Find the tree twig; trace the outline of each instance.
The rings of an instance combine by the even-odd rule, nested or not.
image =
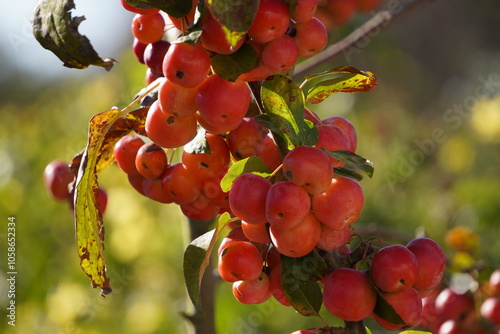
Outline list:
[[[432,1],[438,0],[409,0],[408,4],[402,6],[401,2],[389,3],[390,8],[382,10],[375,15],[361,26],[340,41],[330,46],[320,53],[298,64],[293,77],[294,81],[302,78],[313,70],[329,62],[333,59],[344,54],[348,61],[353,54],[360,53],[363,48],[368,44],[370,40],[378,35],[381,29],[386,28],[397,20],[408,14],[417,8]]]

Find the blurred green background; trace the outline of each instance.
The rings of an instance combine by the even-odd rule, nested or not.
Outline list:
[[[30,35],[28,18],[35,3],[17,17],[14,7],[3,13],[6,22],[18,22],[18,28],[4,24],[0,60],[0,255],[0,302],[1,312],[0,333],[188,333],[192,331],[180,314],[192,310],[182,278],[182,254],[189,240],[187,223],[176,206],[153,203],[135,192],[115,165],[100,175],[100,183],[108,191],[109,203],[105,217],[108,272],[114,291],[106,298],[101,298],[79,267],[71,215],[66,203],[53,202],[48,196],[42,182],[42,174],[46,164],[55,159],[69,160],[85,146],[88,121],[92,115],[115,106],[124,107],[143,86],[145,67],[136,62],[131,52],[130,15],[121,9],[118,2],[106,6],[99,15],[93,14],[101,2],[94,1],[84,5],[77,1],[78,13],[88,16],[82,27],[102,56],[110,56],[120,61],[110,73],[100,69],[81,71],[62,68],[57,59],[39,46]],[[500,254],[497,227],[500,223],[500,25],[500,4],[497,0],[459,1],[439,0],[415,11],[389,27],[365,40],[354,52],[334,60],[330,66],[350,65],[376,73],[380,86],[368,93],[332,96],[327,102],[313,107],[321,116],[342,115],[351,120],[358,130],[358,153],[375,162],[375,177],[361,181],[367,200],[362,216],[354,226],[368,234],[373,232],[393,243],[424,233],[438,241],[450,255],[450,250],[444,243],[445,233],[454,226],[467,226],[481,237],[479,257],[486,260],[490,267],[500,266]],[[221,283],[216,290],[216,320],[218,333],[289,333],[296,329],[321,326],[319,319],[307,319],[272,301],[256,306],[241,305],[232,297],[230,283]],[[16,216],[17,234],[16,328],[9,326],[5,316],[8,301],[6,279],[6,244],[7,218]],[[339,39],[371,16],[358,14],[350,25],[332,33],[332,39]],[[373,333],[384,333],[374,324]],[[334,324],[334,318],[325,314],[326,319]]]

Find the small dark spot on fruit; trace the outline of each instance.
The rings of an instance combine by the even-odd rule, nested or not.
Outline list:
[[[169,124],[171,124],[175,123],[175,118],[174,116],[170,116],[168,117],[166,122]]]
[[[182,71],[176,71],[176,72],[175,76],[179,79],[182,79],[184,75],[184,72]]]

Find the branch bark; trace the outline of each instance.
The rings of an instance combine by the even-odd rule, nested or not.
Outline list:
[[[358,53],[362,51],[363,46],[359,46],[360,42],[372,39],[379,34],[380,30],[386,28],[397,20],[400,19],[419,7],[426,4],[438,0],[409,0],[410,3],[403,5],[399,4],[393,8],[382,10],[375,15],[361,26],[340,41],[330,46],[320,53],[298,64],[293,77],[294,80],[301,80],[306,74],[310,73],[315,69],[342,55],[349,57],[354,53]]]

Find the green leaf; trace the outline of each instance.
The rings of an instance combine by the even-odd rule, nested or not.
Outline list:
[[[259,158],[255,156],[251,156],[249,157],[238,161],[231,166],[226,174],[221,181],[221,189],[225,192],[229,191],[235,179],[242,174],[247,173],[252,173],[260,175],[264,177],[270,176],[271,172],[265,163]]]
[[[319,312],[322,302],[322,291],[317,281],[305,281],[298,279],[293,275],[293,271],[284,264],[283,265],[281,275],[282,287],[288,300],[294,308],[296,310],[301,314],[305,316],[319,316]]]
[[[215,19],[222,25],[226,38],[230,45],[234,47],[237,43],[246,33],[250,27],[257,11],[259,3],[259,1],[251,0],[207,0],[206,4]]]
[[[369,91],[377,86],[378,82],[375,76],[370,72],[361,71],[351,66],[341,66],[325,72],[307,76],[305,81],[302,85],[304,88],[307,87],[307,94],[306,101],[315,104],[322,102],[331,95],[335,93],[342,92],[353,93]],[[314,80],[316,83],[311,86],[306,84]],[[316,79],[321,79],[318,83]]]
[[[179,18],[188,14],[192,7],[192,1],[188,0],[167,0],[169,1],[161,0],[126,0],[127,3],[138,8],[146,9],[153,8],[157,8],[165,12],[174,17]]]
[[[220,76],[226,80],[231,81],[235,81],[241,74],[249,72],[255,68],[259,64],[260,58],[259,56],[253,47],[247,43],[245,43],[235,52],[228,55],[217,54],[213,57],[211,62],[213,70]]]
[[[374,170],[374,166],[372,162],[352,152],[344,150],[339,150],[331,152],[323,149],[323,151],[337,160],[343,161],[347,164],[344,169],[349,169],[350,172],[353,172],[359,175],[356,171],[361,171],[371,178],[373,175]]]
[[[207,232],[194,240],[189,244],[184,253],[183,267],[185,282],[189,296],[195,307],[199,311],[201,311],[202,305],[200,291],[203,275],[209,263],[211,253],[218,237],[223,228],[231,219],[230,214],[226,212],[220,216],[216,229]]]
[[[314,133],[309,124],[304,121],[304,97],[301,89],[295,83],[285,76],[279,75],[275,75],[268,78],[263,84],[261,94],[262,101],[264,109],[270,120],[275,126],[272,128],[278,129],[274,133],[280,134],[284,138],[287,143],[288,149],[293,149],[293,147],[301,145],[308,145],[314,138]]]
[[[388,321],[393,324],[399,325],[403,325],[405,324],[403,320],[400,316],[395,310],[387,301],[379,290],[376,287],[375,289],[377,292],[377,301],[373,312],[379,317]]]
[[[184,146],[184,151],[191,154],[210,154],[210,149],[209,144],[206,138],[206,131],[203,127],[199,127],[197,131],[197,135],[189,143]]]
[[[93,48],[88,38],[80,34],[78,30],[79,24],[85,19],[83,16],[72,18],[70,11],[75,8],[74,0],[58,0],[44,1],[40,0],[35,10],[32,20],[32,25],[34,36],[41,45],[56,55],[62,61],[64,66],[71,68],[84,69],[91,65],[104,67],[107,71],[111,69],[116,61],[110,58],[101,59],[97,53]]]
[[[298,258],[288,257],[281,254],[281,260],[284,267],[290,272],[291,276],[298,280],[305,281],[316,281],[320,280],[325,277],[325,273],[328,269],[325,260],[316,252],[314,251],[304,256]]]

